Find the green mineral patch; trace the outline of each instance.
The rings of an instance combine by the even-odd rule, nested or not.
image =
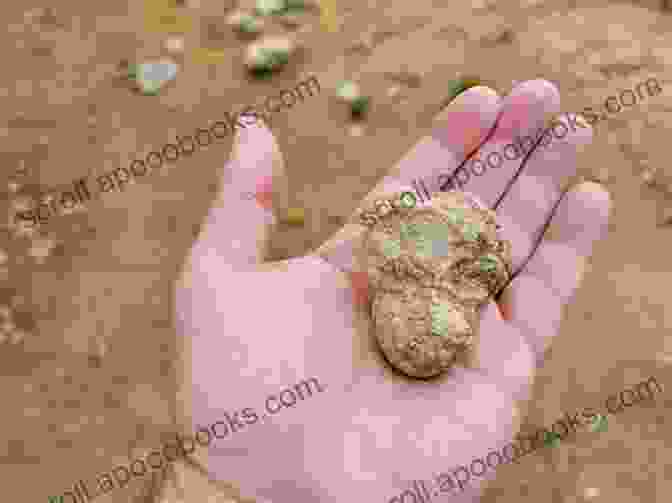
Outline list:
[[[494,257],[490,255],[485,256],[480,258],[479,263],[480,269],[485,272],[492,272],[496,270],[497,266],[497,261]]]
[[[454,208],[447,211],[447,217],[450,222],[451,223],[455,225],[460,225],[463,223],[464,219],[464,215],[462,211]]]
[[[387,258],[398,258],[402,253],[400,241],[396,240],[389,239],[384,241],[383,246],[383,252]]]
[[[451,306],[446,303],[440,303],[437,305],[433,304],[430,308],[431,322],[431,334],[438,336],[445,336],[450,328],[450,321],[452,310]]]
[[[606,416],[601,415],[597,415],[597,416],[592,422],[589,429],[593,432],[603,432],[607,430],[607,420]]]
[[[560,439],[561,441],[560,435],[554,432],[548,432],[548,430],[545,434],[545,438],[544,443],[547,446],[556,447],[560,445]]]
[[[480,229],[478,225],[473,223],[466,223],[463,229],[463,235],[465,240],[470,241],[476,241],[480,233]]]

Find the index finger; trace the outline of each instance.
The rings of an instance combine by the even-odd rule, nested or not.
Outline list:
[[[398,163],[388,175],[379,182],[364,200],[369,200],[384,194],[401,190],[411,185],[416,178],[422,186],[418,191],[418,195],[440,191],[441,186],[454,172],[472,151],[483,143],[494,126],[501,108],[501,98],[494,90],[483,86],[475,86],[462,93],[443,110],[434,120],[433,128],[430,134],[422,138]]]

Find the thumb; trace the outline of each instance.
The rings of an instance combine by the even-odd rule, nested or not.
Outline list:
[[[225,164],[220,176],[218,193],[211,207],[192,255],[196,261],[202,256],[216,256],[218,261],[234,268],[262,262],[269,225],[275,222],[271,202],[272,196],[277,194],[280,199],[287,194],[287,187],[284,166],[284,160],[277,143],[270,129],[260,123],[260,121],[238,130],[234,139],[231,160]],[[246,197],[250,193],[254,197]]]
[[[477,341],[476,355],[478,368],[497,379],[504,390],[519,400],[527,393],[529,382],[535,368],[535,361],[533,353],[522,333],[518,328],[504,320],[497,302],[491,301],[483,307],[480,314],[479,335]]]

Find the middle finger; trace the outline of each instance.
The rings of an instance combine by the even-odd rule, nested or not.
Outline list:
[[[506,191],[521,166],[525,163],[548,119],[558,114],[560,109],[560,96],[556,86],[547,81],[539,79],[521,83],[505,98],[501,114],[492,136],[481,149],[457,170],[455,177],[459,180],[468,177],[460,189],[475,194],[488,207],[493,208]],[[505,157],[510,145],[519,145],[518,157],[514,158]]]

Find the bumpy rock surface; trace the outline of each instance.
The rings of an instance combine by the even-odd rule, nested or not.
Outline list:
[[[511,258],[509,243],[498,238],[494,212],[484,207],[475,197],[461,192],[435,193],[428,205],[410,208],[399,195],[374,203],[371,210],[360,213],[361,222],[369,228],[364,236],[363,253],[373,298],[371,315],[374,322],[376,338],[387,360],[398,370],[409,376],[426,378],[440,374],[451,366],[459,354],[471,346],[477,333],[478,308],[507,283],[510,274]]]

